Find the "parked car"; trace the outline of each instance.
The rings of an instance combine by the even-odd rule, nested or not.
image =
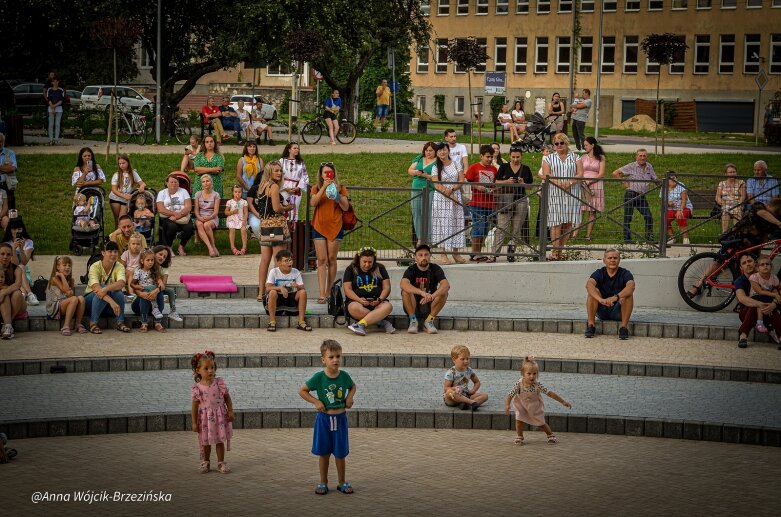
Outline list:
[[[264,119],[268,121],[277,119],[277,110],[272,104],[266,103],[261,96],[255,96],[254,98],[250,95],[233,95],[230,99],[230,106],[238,110],[238,101],[240,100],[244,101],[245,107],[245,111],[250,112],[254,109],[255,104],[261,105],[260,112]]]
[[[81,97],[81,107],[85,109],[106,109],[110,104],[112,85],[91,85],[84,88]],[[117,96],[120,103],[135,110],[151,113],[154,109],[154,102],[140,94],[138,91],[131,87],[119,85],[117,87]]]
[[[42,83],[20,83],[13,87],[15,107],[18,112],[23,113],[31,113],[39,110],[44,111],[46,104],[44,97],[45,85]],[[66,90],[66,96],[63,105],[63,109],[68,110],[70,103],[69,92]]]
[[[71,108],[78,109],[81,107],[81,100],[82,92],[77,90],[66,90],[66,94],[70,101]]]

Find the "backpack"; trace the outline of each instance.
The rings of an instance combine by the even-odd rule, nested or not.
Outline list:
[[[31,287],[32,292],[33,292],[38,300],[42,301],[46,301],[46,293],[49,281],[42,276],[39,276],[33,283]]]
[[[327,306],[328,314],[334,317],[336,325],[345,325],[347,322],[345,308],[344,297],[342,291],[342,280],[340,279],[334,282],[331,289],[330,295],[327,300]],[[340,316],[342,317],[342,322],[338,321]]]

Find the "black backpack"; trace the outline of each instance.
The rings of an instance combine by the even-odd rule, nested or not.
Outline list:
[[[339,325],[344,325],[347,323],[345,309],[344,296],[342,292],[342,280],[340,279],[334,282],[331,289],[330,295],[327,301],[328,314],[335,318],[335,323]],[[342,317],[342,322],[338,321],[340,316]]]

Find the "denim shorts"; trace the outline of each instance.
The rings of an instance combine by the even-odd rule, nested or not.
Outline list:
[[[621,307],[620,303],[615,303],[612,307],[608,307],[604,305],[600,304],[597,310],[596,316],[601,320],[606,321],[606,320],[615,321],[621,321]]]
[[[472,237],[482,238],[486,236],[489,230],[490,222],[490,215],[492,211],[490,208],[472,206],[470,207],[472,218]]]
[[[387,118],[389,113],[389,105],[377,105],[376,108],[376,114],[378,118]]]
[[[321,234],[313,227],[311,229],[312,235],[312,239],[315,240],[327,240],[327,238]],[[343,227],[339,232],[334,240],[336,241],[340,241],[343,239],[345,232]]]

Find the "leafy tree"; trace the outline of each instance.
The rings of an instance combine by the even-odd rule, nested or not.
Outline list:
[[[470,115],[473,101],[471,93],[471,76],[473,71],[480,65],[484,63],[489,59],[486,51],[484,47],[478,43],[476,37],[470,37],[462,39],[451,39],[448,43],[448,60],[466,70],[468,81],[468,96],[470,104]],[[478,116],[477,120],[478,124],[479,140],[481,140],[481,123],[478,110]],[[470,132],[470,147],[473,147],[473,140]],[[473,153],[473,148],[469,150]]]
[[[656,122],[660,122],[659,111],[660,104],[659,99],[660,83],[663,67],[674,62],[683,62],[687,47],[684,37],[670,33],[662,34],[650,34],[641,42],[640,47],[645,54],[649,62],[659,63],[659,72],[657,77],[656,108]],[[664,154],[664,121],[662,116],[661,124],[662,126],[662,154]],[[658,129],[655,132],[658,146]]]

